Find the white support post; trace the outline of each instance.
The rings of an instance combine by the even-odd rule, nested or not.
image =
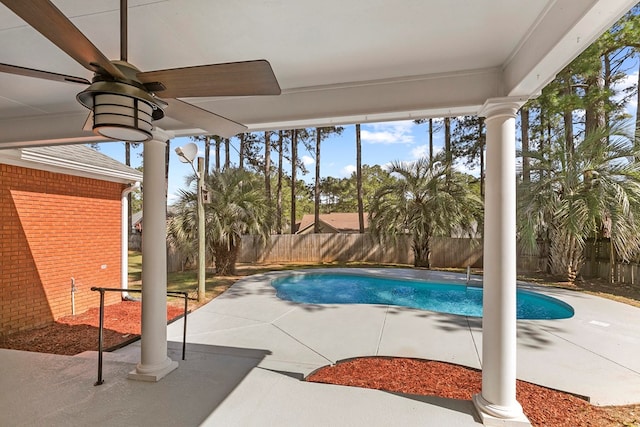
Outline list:
[[[473,401],[484,425],[515,426],[531,426],[516,399],[516,215],[515,121],[517,112],[523,102],[518,99],[506,98],[488,100],[480,114],[485,117],[487,146],[484,241],[484,270],[482,340],[482,393],[474,396]]]
[[[178,367],[178,363],[170,359],[167,354],[167,322],[166,315],[167,303],[166,299],[167,285],[166,226],[165,146],[173,134],[161,130],[153,130],[153,139],[144,143],[143,202],[144,221],[143,226],[142,271],[142,307],[141,360],[134,371],[130,372],[128,378],[146,381],[157,381]]]

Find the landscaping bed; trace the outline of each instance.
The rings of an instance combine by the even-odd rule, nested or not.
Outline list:
[[[27,331],[12,334],[0,340],[0,348],[66,355],[74,355],[87,351],[98,351],[99,308],[93,308],[81,314],[66,316],[47,326]],[[109,349],[116,348],[139,339],[141,320],[141,303],[133,301],[124,301],[116,304],[105,306],[104,316],[103,349]],[[167,322],[171,321],[183,315],[184,311],[184,304],[167,304]]]
[[[307,378],[307,381],[375,389],[410,394],[435,396],[454,399],[472,400],[473,395],[481,392],[481,371],[448,363],[418,359],[378,357],[366,357],[346,361],[319,369]],[[580,397],[517,380],[517,401],[522,405],[525,414],[534,426],[545,427],[608,426],[640,426],[640,405],[609,407],[595,407]]]

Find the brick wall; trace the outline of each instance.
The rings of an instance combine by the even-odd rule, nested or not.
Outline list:
[[[78,314],[99,304],[99,293],[90,291],[91,286],[120,287],[120,232],[121,210],[120,199],[123,184],[0,164],[0,335],[45,325],[72,313],[71,292],[71,277],[75,278],[77,291],[75,295],[75,309]],[[106,304],[118,302],[121,296],[116,293],[107,293]]]

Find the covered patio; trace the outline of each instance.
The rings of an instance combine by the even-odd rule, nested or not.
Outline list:
[[[485,424],[527,424],[515,394],[516,363],[515,272],[515,172],[516,114],[522,104],[536,95],[566,65],[635,4],[634,0],[456,1],[375,1],[304,3],[289,0],[230,2],[191,1],[133,2],[129,5],[129,61],[144,71],[206,64],[264,59],[269,61],[282,91],[282,95],[188,98],[191,104],[245,125],[248,131],[258,131],[461,115],[485,116],[487,128],[485,227],[485,313],[482,326],[483,392],[474,398],[474,405]],[[154,122],[151,139],[144,143],[144,240],[142,340],[138,365],[128,377],[156,382],[179,366],[168,356],[166,327],[164,322],[166,277],[166,224],[165,150],[172,137],[207,133],[230,137],[232,131],[215,121],[166,118]],[[96,142],[103,138],[83,129],[88,111],[76,101],[79,85],[0,72],[0,148]],[[0,29],[4,35],[0,55],[2,63],[92,79],[90,73],[7,8],[0,5]],[[119,5],[117,1],[87,2],[68,0],[54,3],[108,58],[119,58]]]
[[[74,357],[0,350],[0,375],[4,390],[0,400],[0,424],[64,426],[108,425],[301,426],[481,426],[472,401],[306,382],[302,379],[318,368],[358,356],[405,357],[444,361],[476,369],[483,368],[481,357],[483,346],[481,319],[386,305],[330,304],[323,305],[295,303],[279,299],[270,283],[276,278],[304,272],[270,272],[243,278],[220,296],[188,316],[187,360],[181,361],[183,322],[179,320],[168,327],[168,355],[181,363],[179,368],[156,384],[128,380],[125,375],[139,361],[141,346],[139,342],[105,355],[104,384],[96,388],[96,352],[87,352]],[[557,320],[518,320],[517,379],[582,396],[597,405],[621,405],[640,401],[640,360],[623,346],[635,347],[640,343],[639,308],[573,291],[521,284],[521,286],[567,302],[577,311],[573,318]],[[350,269],[343,272],[375,275],[381,277],[466,283],[464,274],[408,269]],[[482,279],[474,276],[474,285]]]

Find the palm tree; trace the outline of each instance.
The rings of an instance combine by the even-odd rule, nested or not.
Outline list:
[[[235,275],[235,264],[242,235],[249,234],[259,236],[264,242],[269,234],[271,217],[268,213],[268,205],[264,195],[263,181],[254,174],[240,168],[228,168],[221,171],[215,171],[207,178],[207,185],[211,202],[205,205],[205,221],[207,246],[215,258],[216,273],[220,275]],[[196,192],[181,190],[179,201],[176,205],[176,214],[169,220],[168,235],[182,247],[188,246],[188,242],[195,242],[197,233]]]
[[[519,234],[522,240],[531,247],[537,246],[537,240],[541,239],[549,244],[549,264],[550,272],[571,282],[575,281],[585,260],[584,251],[587,239],[594,237],[610,237],[612,244],[611,249],[626,261],[640,250],[640,164],[635,160],[638,150],[634,148],[633,138],[619,126],[612,129],[595,131],[574,147],[569,147],[560,141],[552,142],[545,152],[522,153],[530,158],[531,181],[519,184]]]
[[[480,196],[471,190],[470,177],[451,171],[449,166],[440,162],[431,163],[426,157],[412,163],[393,162],[388,172],[400,177],[378,189],[370,207],[370,230],[382,241],[388,242],[402,235],[411,235],[415,266],[430,268],[430,239],[435,236],[449,236],[454,232],[458,233],[470,231],[479,226],[482,214],[482,202]]]

